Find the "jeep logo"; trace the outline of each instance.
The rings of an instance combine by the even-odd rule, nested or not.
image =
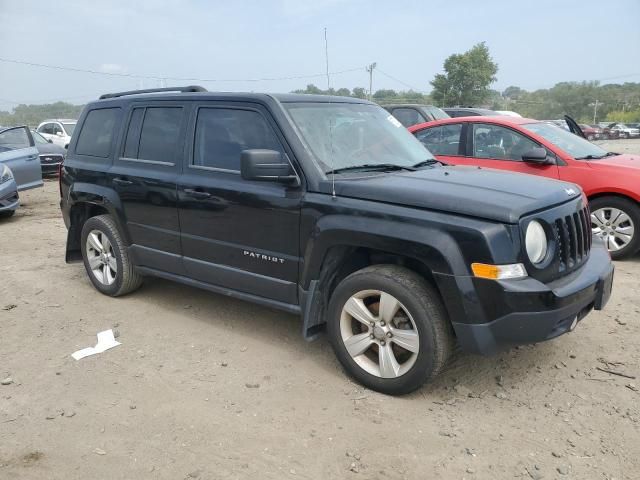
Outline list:
[[[243,250],[243,255],[257,260],[275,263],[283,264],[285,260],[282,258],[277,257],[263,254],[257,252],[253,252],[245,250]]]

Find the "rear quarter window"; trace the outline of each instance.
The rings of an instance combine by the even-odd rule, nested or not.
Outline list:
[[[87,115],[80,131],[75,149],[76,154],[103,158],[107,158],[110,156],[114,137],[119,117],[120,108],[104,108],[91,110]]]

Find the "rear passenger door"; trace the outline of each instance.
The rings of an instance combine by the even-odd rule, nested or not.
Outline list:
[[[12,172],[18,187],[18,191],[41,186],[43,183],[40,163],[39,160],[38,151],[28,127],[15,127],[0,132],[0,162],[8,166]]]
[[[182,169],[184,153],[184,138],[189,107],[181,103],[158,102],[133,105],[126,114],[124,136],[109,174],[112,187],[118,193],[131,241],[131,249],[138,265],[177,274],[184,273],[181,254],[176,185],[177,177]]]
[[[463,124],[457,123],[431,127],[415,132],[416,138],[434,155],[439,159],[447,163],[455,164],[459,163],[464,153],[464,146],[461,140],[463,129]]]
[[[244,181],[240,174],[240,155],[243,150],[260,148],[280,151],[284,155],[290,154],[276,125],[264,107],[253,104],[229,104],[206,102],[197,105],[192,115],[188,137],[189,151],[184,171],[178,182],[179,210],[185,267],[190,277],[207,283],[290,304],[297,304],[297,278],[299,259],[299,223],[301,191],[300,187],[273,182]]]

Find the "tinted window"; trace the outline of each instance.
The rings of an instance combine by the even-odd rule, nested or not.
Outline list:
[[[132,112],[127,132],[123,156],[127,158],[138,158],[138,150],[141,127],[145,109],[143,108],[136,108]]]
[[[14,128],[0,133],[0,146],[7,148],[13,149],[17,149],[28,148],[30,145],[30,141],[27,132],[25,128]]]
[[[198,113],[195,136],[193,160],[193,165],[217,168],[236,171],[240,171],[240,152],[249,149],[267,149],[283,152],[282,146],[264,117],[257,112],[248,110],[212,108],[201,108]]]
[[[395,108],[392,113],[395,118],[404,126],[407,127],[428,121],[415,109],[411,108]]]
[[[39,132],[49,134],[53,134],[53,128],[52,124],[48,123],[43,125],[38,129]]]
[[[460,137],[462,129],[462,124],[453,124],[438,127],[434,127],[422,130],[416,133],[416,136],[430,152],[436,155],[459,155]]]
[[[524,153],[539,146],[538,144],[524,136],[510,129],[495,125],[474,124],[473,128],[474,146],[474,157],[479,158],[501,159],[521,161]]]
[[[108,108],[106,109],[99,109],[90,111],[85,120],[76,145],[76,153],[82,155],[87,155],[105,158],[109,156],[119,108]]]
[[[175,157],[178,150],[180,129],[183,116],[183,109],[180,107],[148,107],[145,113],[141,131],[138,153],[137,158],[141,159],[175,163]]]
[[[45,144],[49,143],[47,139],[46,139],[40,134],[32,130],[32,136],[36,144]]]
[[[55,134],[62,134],[64,133],[60,125],[58,124],[52,124],[53,132]]]

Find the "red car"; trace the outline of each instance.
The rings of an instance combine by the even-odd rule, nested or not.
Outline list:
[[[562,128],[532,119],[500,116],[443,119],[413,126],[408,129],[440,160],[447,164],[481,166],[543,176],[575,183],[582,187],[590,202],[593,233],[605,240],[612,257],[618,259],[632,255],[640,249],[640,155],[610,153],[600,147]]]

